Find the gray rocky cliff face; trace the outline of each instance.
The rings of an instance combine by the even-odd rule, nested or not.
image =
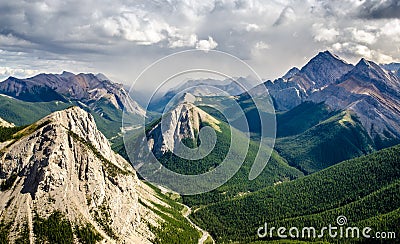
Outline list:
[[[347,63],[328,51],[321,52],[313,58],[300,70],[296,68],[291,69],[281,78],[277,79],[274,81],[268,81],[263,84],[267,87],[277,110],[283,111],[290,110],[306,100],[312,94],[322,90],[332,84],[335,84],[341,77],[349,72],[353,67],[353,65]],[[254,90],[257,91],[257,86]],[[261,96],[263,94],[257,94]]]
[[[12,127],[16,126],[14,124],[7,121],[1,118],[0,119],[0,127],[6,127],[10,128],[8,127]]]
[[[279,111],[288,111],[306,101],[311,101],[317,103],[324,103],[334,110],[350,110],[354,112],[372,139],[393,139],[400,138],[400,79],[393,70],[397,68],[397,64],[391,64],[386,70],[374,62],[362,59],[354,66],[349,64],[327,51],[320,53],[309,62],[300,70],[294,69],[282,78],[273,81],[268,81],[263,84],[267,87],[274,102],[275,109]],[[255,87],[253,90],[257,96],[264,96],[261,92],[257,93],[257,90],[263,91]]]
[[[113,152],[105,136],[98,131],[92,116],[78,107],[73,107],[62,111],[56,112],[19,132],[20,139],[9,142],[1,148],[0,159],[0,182],[3,183],[10,179],[15,178],[8,189],[0,190],[0,217],[5,221],[12,221],[11,240],[18,236],[19,226],[25,222],[32,226],[32,217],[35,213],[42,217],[48,216],[55,211],[61,211],[73,223],[82,225],[89,223],[101,234],[106,242],[115,242],[115,239],[123,240],[127,243],[146,243],[154,236],[143,219],[157,219],[156,215],[138,202],[138,198],[153,198],[152,194],[138,179],[131,165],[120,156]],[[32,229],[29,236],[33,240]]]
[[[369,134],[374,140],[375,136],[400,138],[400,80],[394,75],[384,70],[373,62],[362,59],[349,73],[345,75],[335,84],[329,86],[322,91],[314,93],[308,99],[314,102],[324,102],[333,109],[350,110],[354,111]]]
[[[172,110],[164,115],[161,121],[147,132],[147,137],[149,149],[153,152],[156,157],[161,156],[168,151],[173,151],[176,146],[184,139],[196,139],[196,137],[201,128],[202,122],[206,122],[218,130],[219,121],[191,103],[183,103],[178,105]]]
[[[307,63],[300,71],[297,75],[292,78],[292,81],[299,84],[305,84],[300,87],[306,90],[309,94],[316,90],[320,89],[326,86],[334,83],[344,75],[353,69],[353,65],[349,64],[341,59],[337,56],[327,51],[321,52]],[[296,79],[300,78],[298,83]]]

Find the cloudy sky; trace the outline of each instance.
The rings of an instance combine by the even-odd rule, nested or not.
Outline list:
[[[361,56],[381,63],[400,62],[400,1],[393,0],[225,0],[69,0],[15,0],[0,2],[0,79],[8,76],[25,77],[41,72],[54,72],[58,73],[62,71],[103,73],[116,81],[127,83],[133,80],[147,66],[158,59],[174,52],[190,49],[214,49],[230,53],[248,62],[263,78],[270,79],[280,76],[293,66],[301,67],[319,51],[328,49],[350,62],[356,62]]]

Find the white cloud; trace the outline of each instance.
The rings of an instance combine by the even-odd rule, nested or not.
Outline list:
[[[392,57],[381,52],[376,50],[373,50],[368,47],[364,45],[358,44],[356,43],[346,42],[344,43],[336,43],[332,45],[333,50],[338,53],[347,55],[349,54],[358,56],[360,58],[364,58],[380,63],[389,63],[394,61]]]
[[[247,32],[248,31],[249,32],[253,31],[257,31],[261,28],[256,24],[252,23],[253,24],[247,24],[245,28]]]
[[[137,42],[140,45],[149,45],[154,44],[166,39],[169,34],[173,33],[174,28],[170,26],[166,23],[150,17],[143,13],[141,15],[137,15],[137,13],[129,12],[124,12],[118,16],[114,16],[109,18],[105,20],[104,27],[105,31],[112,36],[122,37],[129,41]]]
[[[400,19],[395,19],[386,23],[381,29],[381,34],[385,36],[386,38],[390,38],[395,42],[400,42]]]
[[[346,42],[344,43],[336,43],[332,45],[334,51],[342,53],[353,53],[359,56],[364,57],[368,59],[371,59],[372,57],[372,51],[366,46],[355,43],[350,42]]]
[[[353,27],[351,27],[347,30],[349,30],[354,40],[365,44],[374,44],[377,40],[379,37],[379,33],[374,33],[368,32],[364,30],[355,28]]]
[[[10,76],[25,77],[29,77],[34,75],[38,73],[38,70],[29,69],[25,69],[17,68],[16,69],[9,67],[0,67],[0,77],[3,79]]]
[[[64,69],[80,71],[97,71],[122,80],[130,80],[149,64],[164,56],[187,48],[216,49],[230,53],[248,61],[265,77],[272,78],[283,73],[292,66],[301,66],[319,51],[331,48],[353,60],[363,56],[369,59],[400,61],[400,18],[396,18],[395,0],[376,1],[356,0],[333,1],[327,0],[276,0],[272,1],[256,0],[135,0],[116,0],[111,2],[107,0],[48,0],[39,2],[35,1],[15,0],[11,1],[0,1],[0,46],[3,51],[0,57],[0,66],[15,69],[47,71],[58,71]],[[122,71],[121,64],[127,65],[126,69]]]
[[[209,35],[208,40],[199,40],[196,45],[196,49],[205,50],[210,50],[215,49],[218,45],[218,43],[214,41],[212,37],[210,37]]]
[[[270,47],[268,44],[262,41],[258,41],[255,45],[255,48],[259,50],[262,49],[269,49]]]
[[[376,59],[375,60],[379,63],[384,63],[382,64],[394,62],[395,61],[391,56],[381,53],[375,51],[374,50],[375,54]]]
[[[212,0],[205,0],[201,1],[195,0],[183,0],[181,1],[170,1],[173,5],[174,3],[176,9],[181,13],[186,16],[188,20],[193,20],[197,21],[198,20],[204,16],[208,15],[215,7],[216,3],[216,1]]]
[[[194,34],[192,34],[188,36],[183,36],[177,35],[169,39],[169,47],[172,48],[192,47],[194,47],[196,44],[198,40],[197,36]]]
[[[325,25],[321,23],[317,23],[312,26],[314,33],[314,39],[319,42],[325,41],[328,42],[334,42],[339,34],[340,34],[339,31],[334,28],[328,28],[324,26]]]

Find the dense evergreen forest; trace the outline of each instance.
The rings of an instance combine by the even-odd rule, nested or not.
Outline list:
[[[371,226],[376,231],[394,231],[399,234],[400,226],[400,216],[399,212],[400,200],[400,145],[365,156],[349,160],[297,180],[268,187],[253,193],[201,207],[197,211],[195,210],[191,218],[202,227],[206,229],[215,237],[218,242],[227,242],[234,240],[245,242],[258,241],[257,229],[266,222],[271,226],[312,226],[316,228],[330,224],[335,224],[336,219],[340,214],[347,217],[351,226]]]

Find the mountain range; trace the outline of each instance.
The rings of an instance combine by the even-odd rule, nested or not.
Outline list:
[[[111,82],[108,78],[101,74],[96,75],[90,74],[75,74],[65,71],[61,74],[42,74],[26,79],[19,79],[11,77],[0,83],[0,93],[25,101],[32,102],[41,102],[60,101],[64,102],[73,101],[78,101],[90,107],[95,110],[99,108],[96,103],[102,100],[109,103],[117,109],[124,110],[128,112],[144,115],[144,110],[133,100],[129,97],[122,84],[118,84]]]
[[[399,231],[400,221],[399,178],[400,111],[400,92],[399,63],[380,65],[363,58],[353,66],[327,50],[319,53],[302,68],[292,68],[279,79],[266,81],[245,93],[230,81],[202,80],[191,80],[171,90],[149,107],[151,116],[129,95],[122,85],[114,83],[102,74],[42,74],[26,79],[9,78],[0,84],[0,243],[43,243],[75,243],[198,243],[217,242],[264,243],[272,240],[257,238],[257,228],[265,223],[277,226],[300,226],[306,223],[316,227],[335,222],[337,215],[345,215],[355,225],[372,227],[381,231]],[[169,189],[167,184],[154,187],[144,180],[131,166],[146,163],[141,157],[147,149],[151,151],[165,168],[184,174],[201,174],[218,167],[230,150],[237,160],[243,155],[244,162],[231,179],[213,191],[196,195],[180,196]],[[148,123],[144,129],[146,142],[142,142],[136,130],[124,131],[126,148],[122,139],[122,112],[129,113],[129,128],[138,128],[140,120],[146,116]],[[261,136],[262,120],[276,123],[275,148],[264,145]],[[258,151],[271,155],[264,169],[256,179],[249,181],[249,176]],[[214,129],[216,138],[213,149],[202,143],[204,136],[200,131]],[[183,146],[197,160],[186,160],[174,154]],[[229,96],[198,85],[192,90],[186,88],[197,84],[212,85],[229,92]],[[255,107],[255,102],[267,104],[271,101],[265,92],[265,86],[269,91],[275,110]],[[303,241],[338,241],[330,238],[314,238]],[[239,123],[243,118],[248,122],[249,132]],[[223,113],[229,113],[232,118],[229,124]],[[274,235],[273,240],[285,242],[290,240],[280,240]],[[248,150],[242,146],[243,142],[248,142]],[[246,82],[246,78],[239,78],[241,82]],[[274,137],[275,131],[266,137]],[[234,101],[239,107],[231,106]],[[158,113],[166,108],[165,114]]]
[[[19,79],[11,77],[0,83],[0,117],[17,125],[23,125],[30,124],[53,112],[67,108],[71,106],[78,106],[90,113],[94,116],[96,123],[99,128],[112,142],[116,141],[121,142],[122,124],[122,112],[130,113],[130,121],[124,121],[127,123],[131,123],[133,127],[137,125],[143,116],[145,116],[145,112],[141,106],[129,96],[122,84],[118,84],[111,81],[105,76],[101,74],[75,74],[65,71],[61,74],[40,74],[30,78],[24,79]]]
[[[259,179],[249,183],[243,180],[247,175],[252,162],[248,157],[243,168],[228,182],[214,191],[196,196],[183,196],[184,203],[195,209],[192,220],[211,233],[217,242],[225,243],[235,241],[248,243],[254,241],[259,244],[255,231],[260,224],[267,222],[276,226],[299,226],[305,221],[318,227],[341,214],[352,217],[352,221],[360,226],[372,226],[386,230],[393,230],[398,233],[399,209],[400,205],[394,195],[398,193],[398,146],[372,154],[373,152],[399,143],[399,97],[400,85],[398,76],[386,66],[362,59],[355,65],[349,64],[326,50],[320,53],[301,69],[293,68],[281,78],[274,81],[267,81],[261,85],[268,88],[276,109],[277,135],[275,150],[265,170],[271,173],[259,176],[264,180],[261,184]],[[234,97],[243,110],[254,134],[260,133],[256,125],[261,117],[268,118],[270,111],[259,111],[254,104],[254,99],[264,100],[266,96],[256,86],[252,92],[256,97],[249,97],[249,93],[244,93]],[[191,100],[195,105],[208,113],[223,124],[224,117],[204,104],[229,104],[227,98],[203,96]],[[177,167],[181,162],[172,156],[163,162],[166,166],[176,170],[189,169],[195,166],[189,163],[182,167]],[[283,168],[275,168],[280,161],[290,170],[283,174]],[[250,148],[249,155],[254,154],[255,148]],[[223,143],[218,143],[217,150],[222,148]],[[228,105],[224,108],[227,112],[232,107]],[[336,241],[328,238],[324,241]],[[267,178],[275,180],[267,182]],[[269,168],[274,163],[273,169]]]
[[[275,108],[282,111],[286,111],[292,109],[303,102],[308,101],[316,103],[324,103],[334,110],[350,110],[354,112],[368,133],[374,141],[386,141],[398,138],[400,134],[400,127],[398,126],[400,121],[399,112],[400,79],[391,72],[386,70],[374,62],[362,59],[354,66],[349,64],[327,51],[320,53],[299,71],[289,76],[285,79],[281,78],[274,81],[268,81],[264,84],[270,92],[275,104]]]
[[[156,97],[149,105],[148,110],[162,112],[163,110],[170,100],[177,96],[180,97],[180,94],[190,93],[194,96],[200,97],[221,96],[234,96],[242,94],[245,90],[240,86],[249,87],[251,83],[247,80],[250,78],[238,77],[238,78],[222,80],[210,79],[189,80],[182,82],[182,84],[176,87],[171,88],[164,94],[160,97]]]

